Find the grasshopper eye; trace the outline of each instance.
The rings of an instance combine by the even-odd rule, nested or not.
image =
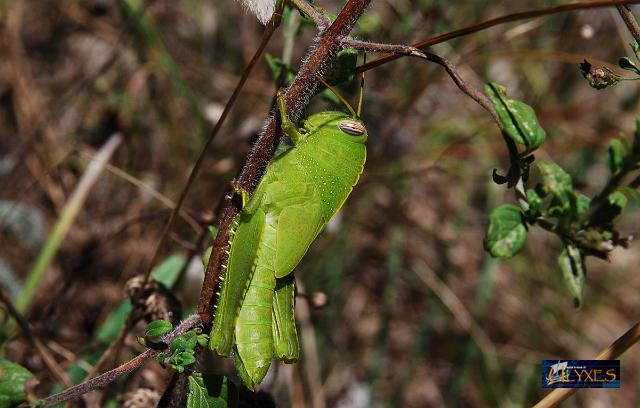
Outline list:
[[[365,130],[364,126],[360,123],[352,120],[343,120],[339,125],[339,129],[348,134],[354,136],[360,136],[364,134]]]

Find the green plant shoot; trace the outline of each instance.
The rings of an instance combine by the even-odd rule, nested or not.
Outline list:
[[[283,94],[278,93],[278,104],[283,130],[294,144],[281,151],[269,165],[255,192],[250,197],[246,191],[235,188],[242,197],[243,209],[231,226],[229,242],[230,247],[216,308],[209,347],[223,357],[235,350],[236,370],[249,389],[263,380],[275,353],[277,359],[287,362],[296,362],[300,355],[293,314],[294,286],[293,271],[319,233],[343,205],[362,173],[366,157],[367,130],[349,105],[350,114],[332,111],[317,113],[308,118],[300,130],[287,118]]]

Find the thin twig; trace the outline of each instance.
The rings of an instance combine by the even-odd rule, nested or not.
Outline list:
[[[80,396],[96,389],[106,386],[118,378],[132,371],[143,364],[147,360],[159,354],[162,350],[149,349],[127,362],[113,369],[82,383],[69,388],[61,392],[40,400],[38,406],[49,407]],[[190,316],[185,320],[170,333],[162,338],[162,342],[169,344],[178,337],[201,323],[199,315],[195,314]]]
[[[322,75],[323,71],[336,56],[340,48],[340,43],[351,31],[371,0],[349,0],[337,17],[333,24],[319,34],[298,73],[285,95],[285,102],[288,115],[292,120],[296,120],[316,87],[316,75]],[[238,208],[233,204],[231,196],[227,195],[222,213],[217,224],[219,232],[214,242],[211,256],[207,267],[199,301],[198,310],[205,325],[209,325],[213,318],[213,306],[222,263],[228,243],[228,229],[232,221],[238,213]],[[272,156],[279,140],[279,115],[272,115],[268,120],[265,130],[256,143],[237,179],[238,186],[250,192],[253,191]]]
[[[604,360],[615,359],[619,357],[640,340],[640,322],[636,322],[630,329],[617,339],[613,343],[603,350],[593,359],[597,360]],[[579,388],[556,388],[536,404],[533,408],[552,408],[556,407],[561,403],[579,390]]]
[[[600,8],[620,5],[633,4],[639,4],[640,0],[611,0],[607,1],[585,1],[566,4],[552,7],[535,9],[506,15],[486,20],[443,34],[423,40],[414,44],[414,47],[421,49],[459,37],[480,31],[488,28],[506,23],[515,21],[540,17],[564,12]],[[401,57],[403,55],[386,55],[371,61],[356,68],[355,73],[363,72]]]
[[[618,5],[616,7],[619,13],[626,25],[629,31],[634,38],[636,43],[640,44],[640,27],[635,17],[627,5]]]

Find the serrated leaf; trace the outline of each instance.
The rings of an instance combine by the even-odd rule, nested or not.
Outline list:
[[[567,245],[561,253],[558,259],[558,263],[562,272],[565,286],[574,300],[574,304],[576,308],[581,308],[583,297],[583,290],[585,279],[585,270],[583,257],[578,248],[572,245]]]
[[[625,154],[623,146],[620,140],[616,139],[613,139],[610,144],[608,148],[607,165],[611,173],[614,174],[619,170],[620,170],[624,162]]]
[[[484,248],[494,257],[511,257],[517,253],[525,243],[527,232],[520,209],[514,205],[506,204],[500,206],[493,210],[490,216],[490,223],[486,237],[484,241]]]
[[[148,324],[145,330],[145,338],[155,338],[160,337],[168,333],[173,329],[173,325],[169,321],[163,320],[154,320]]]
[[[544,130],[539,123],[534,109],[528,105],[519,101],[508,99],[506,96],[506,88],[496,83],[490,83],[484,86],[485,92],[495,107],[499,117],[503,125],[505,134],[515,142],[526,147],[526,152],[532,152],[544,142],[546,135]]]
[[[237,406],[237,390],[227,377],[207,374],[203,375],[198,372],[192,374],[188,377],[189,385],[189,394],[187,398],[187,408],[232,408]]]
[[[8,407],[25,400],[25,393],[24,388],[26,381],[33,377],[33,374],[20,365],[12,362],[3,358],[0,358],[0,408]]]
[[[640,75],[640,70],[636,65],[630,58],[626,57],[623,57],[619,59],[618,64],[620,67],[631,72],[635,73],[636,75]]]

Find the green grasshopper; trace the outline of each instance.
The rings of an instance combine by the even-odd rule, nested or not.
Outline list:
[[[229,250],[210,338],[210,348],[223,357],[234,351],[237,372],[249,389],[261,382],[267,372],[274,354],[279,361],[294,362],[299,359],[299,347],[293,314],[294,296],[294,281],[292,272],[322,229],[340,209],[358,181],[366,159],[367,131],[352,108],[338,95],[352,114],[330,111],[313,114],[299,130],[287,117],[283,93],[279,91],[277,101],[283,130],[290,138],[294,145],[279,152],[268,166],[257,188],[251,196],[245,191],[235,187],[242,198],[243,208],[230,227]]]

